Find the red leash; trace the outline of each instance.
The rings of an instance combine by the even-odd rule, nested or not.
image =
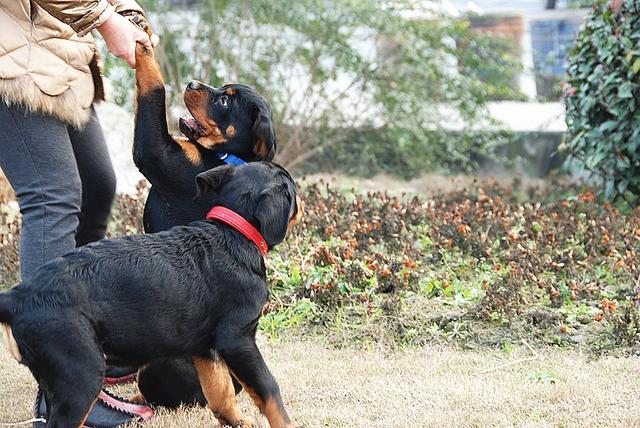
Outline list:
[[[258,230],[240,215],[233,211],[223,206],[214,206],[208,213],[205,218],[208,220],[217,219],[229,225],[241,233],[255,244],[263,255],[265,257],[269,250],[268,245]]]

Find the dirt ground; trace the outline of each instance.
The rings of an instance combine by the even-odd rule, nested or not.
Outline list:
[[[290,341],[261,345],[268,363],[280,384],[286,405],[295,423],[307,427],[603,427],[627,427],[640,426],[640,358],[605,358],[590,362],[580,352],[550,349],[533,352],[521,345],[508,355],[499,351],[464,351],[443,347],[431,347],[388,354],[349,349],[330,350],[316,343]],[[35,383],[27,369],[9,358],[5,348],[0,346],[0,423],[17,422],[29,419],[35,391]],[[215,420],[206,409],[172,411],[159,411],[155,419],[143,426],[185,428],[217,426]],[[244,411],[257,417],[257,412],[244,393],[239,401]],[[269,426],[262,420],[262,426]]]

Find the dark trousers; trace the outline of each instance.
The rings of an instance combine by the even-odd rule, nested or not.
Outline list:
[[[115,190],[115,177],[100,124],[94,109],[88,123],[81,129],[74,128],[51,116],[28,111],[21,107],[7,106],[0,98],[0,167],[16,192],[22,216],[20,256],[21,275],[24,280],[40,266],[48,261],[84,244],[104,238]]]

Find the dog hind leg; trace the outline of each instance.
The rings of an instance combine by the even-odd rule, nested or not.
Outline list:
[[[253,338],[244,336],[233,338],[227,337],[219,342],[218,352],[227,364],[233,374],[243,386],[259,409],[268,419],[271,428],[292,428],[293,426],[283,404],[278,385],[269,370]]]
[[[242,414],[237,407],[234,384],[226,364],[221,360],[215,360],[211,358],[199,357],[193,357],[193,363],[198,375],[202,389],[207,399],[208,405],[218,419],[221,425],[229,424],[234,427],[249,425],[253,423],[252,419]]]

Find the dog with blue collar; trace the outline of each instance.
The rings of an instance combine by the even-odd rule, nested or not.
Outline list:
[[[191,116],[178,120],[182,136],[173,136],[169,133],[166,116],[166,94],[163,78],[153,49],[139,44],[136,51],[136,71],[137,107],[133,151],[134,163],[151,184],[144,210],[143,224],[145,233],[155,233],[204,218],[212,205],[214,195],[208,194],[196,199],[193,190],[196,176],[213,168],[224,165],[239,167],[247,163],[273,160],[276,150],[276,137],[270,105],[261,95],[249,86],[238,84],[228,84],[218,88],[193,80],[184,89],[183,100]],[[206,403],[191,360],[165,359],[148,365],[138,373],[138,386],[144,399],[151,404],[173,408],[183,404],[201,404]],[[151,31],[146,22],[137,22],[149,35]]]

